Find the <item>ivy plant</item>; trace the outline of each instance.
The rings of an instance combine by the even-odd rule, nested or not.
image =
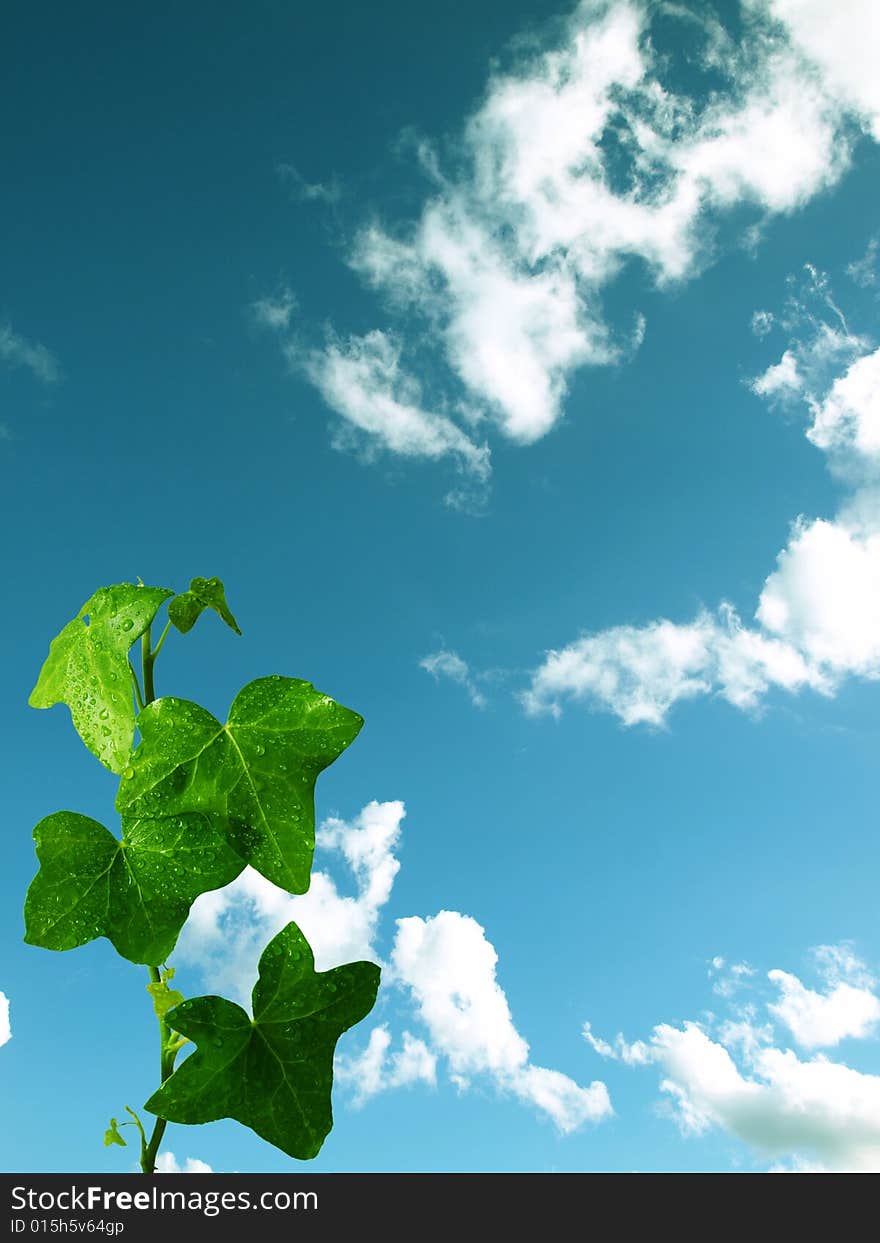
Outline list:
[[[229,1117],[237,1120],[293,1158],[315,1157],[332,1126],[331,1096],[334,1048],[340,1036],[369,1013],[376,999],[380,969],[363,961],[316,973],[311,949],[296,923],[289,923],[263,950],[250,1014],[218,995],[184,999],[168,962],[195,898],[231,883],[248,864],[288,893],[301,894],[309,887],[315,840],[314,790],[318,776],[355,740],[363,719],[300,679],[272,674],[249,683],[234,698],[225,724],[188,699],[155,696],[155,662],[171,630],[187,635],[207,608],[241,635],[218,578],[195,578],[183,593],[126,582],[97,590],[53,640],[29,702],[38,709],[65,703],[84,746],[120,781],[114,805],[120,816],[120,837],[91,817],[67,809],[46,815],[33,830],[39,869],[27,892],[24,911],[26,943],[56,951],[69,950],[105,936],[123,958],[148,968],[148,991],[160,1033],[160,1082],[143,1107],[156,1118],[150,1127],[126,1104],[127,1120],[111,1119],[103,1143],[127,1146],[121,1127],[137,1129],[142,1172],[153,1173],[167,1122],[198,1124]],[[164,605],[168,621],[153,647],[152,630]],[[132,647],[140,641],[140,670],[131,659]]]

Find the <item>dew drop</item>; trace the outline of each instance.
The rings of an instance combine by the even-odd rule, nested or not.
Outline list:
[[[131,766],[129,766],[124,769],[122,776],[126,779],[131,779],[134,775],[134,768]]]
[[[99,713],[99,718],[102,720],[107,720],[109,716],[109,709],[103,708]]]
[[[132,629],[133,625],[133,620],[127,617],[122,623],[122,627],[121,627],[124,631],[128,631]]]

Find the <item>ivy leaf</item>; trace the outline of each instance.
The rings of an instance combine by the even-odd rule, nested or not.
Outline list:
[[[161,817],[124,817],[121,843],[100,823],[80,814],[62,810],[43,819],[33,830],[40,870],[28,889],[24,910],[27,944],[64,951],[105,935],[122,956],[135,963],[155,965],[169,957],[194,899],[202,893],[226,885],[242,871],[243,862],[227,843],[221,821],[198,813]]]
[[[163,1018],[170,1009],[183,1002],[184,997],[181,991],[168,987],[174,976],[176,970],[172,967],[161,972],[160,981],[148,983],[145,987],[152,999],[155,1012],[158,1018]]]
[[[175,593],[162,588],[151,588],[125,583],[99,589],[83,606],[76,618],[66,625],[52,643],[28,703],[35,708],[48,708],[62,701],[70,707],[73,724],[86,746],[110,770],[119,774],[128,762],[134,735],[135,717],[127,655],[131,646],[150,625],[162,603]]]
[[[115,1144],[123,1147],[127,1147],[127,1142],[121,1135],[118,1128],[118,1120],[115,1118],[111,1118],[109,1127],[104,1134],[104,1146],[108,1147]]]
[[[187,1124],[205,1123],[227,1117],[237,1120],[289,1155],[301,1159],[315,1157],[332,1126],[331,1093],[335,1045],[341,1034],[365,1017],[374,1004],[379,982],[379,967],[369,962],[352,963],[316,974],[311,949],[295,923],[290,923],[269,943],[260,959],[258,980],[253,992],[253,1021],[240,1006],[214,995],[189,999],[170,1012],[168,1019],[173,1028],[196,1043],[197,1049],[149,1099],[144,1108],[168,1121]]]
[[[236,697],[224,726],[202,707],[185,700],[164,697],[148,705],[137,718],[142,741],[123,774],[116,805],[121,812],[140,815],[182,815],[195,811],[220,816],[225,820],[230,843],[243,859],[271,881],[292,893],[304,893],[309,886],[315,831],[314,790],[317,776],[349,746],[363,725],[362,717],[318,692],[309,682],[274,675],[248,683]]]
[[[193,626],[205,608],[213,608],[225,623],[238,635],[242,633],[226,602],[223,582],[217,577],[207,578],[197,577],[192,580],[188,591],[177,595],[169,605],[168,614],[171,621],[181,633],[187,633]]]

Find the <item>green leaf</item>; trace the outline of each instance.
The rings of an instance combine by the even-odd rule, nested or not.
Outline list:
[[[315,974],[312,951],[296,924],[290,923],[269,943],[260,960],[258,981],[253,991],[253,1021],[240,1006],[214,995],[187,1000],[168,1015],[169,1024],[196,1043],[196,1050],[150,1098],[144,1108],[170,1122],[198,1125],[230,1116],[294,1158],[314,1158],[332,1126],[331,1094],[335,1045],[342,1033],[365,1017],[375,1002],[380,972],[375,964],[360,961]]]
[[[175,968],[169,968],[161,972],[160,981],[148,983],[145,987],[151,996],[155,1012],[158,1018],[163,1018],[171,1008],[183,1002],[184,996],[179,990],[170,988],[169,984],[175,973]]]
[[[193,626],[205,608],[212,608],[238,636],[242,633],[226,602],[223,583],[219,578],[213,577],[209,579],[198,577],[192,580],[188,591],[177,595],[169,605],[168,614],[171,621],[181,633],[187,633]]]
[[[129,648],[150,625],[162,603],[174,592],[124,583],[99,589],[83,606],[76,618],[67,624],[53,641],[28,703],[35,708],[48,708],[62,701],[70,707],[73,724],[86,746],[108,769],[119,774],[127,764],[132,747],[135,723],[128,660]]]
[[[321,694],[308,682],[273,675],[247,684],[233,702],[226,726],[194,702],[164,697],[147,706],[137,719],[142,741],[123,774],[116,805],[121,812],[142,815],[178,815],[200,812],[224,817],[231,846],[268,880],[294,893],[308,890],[314,846],[314,790],[317,776],[349,746],[363,725],[362,717]]]
[[[114,1144],[124,1147],[127,1147],[127,1142],[121,1135],[118,1128],[118,1120],[112,1117],[110,1121],[110,1127],[104,1132],[104,1146],[108,1147]]]
[[[226,885],[242,871],[243,862],[227,843],[221,821],[198,813],[161,817],[123,817],[123,841],[119,842],[102,824],[77,813],[62,811],[46,817],[33,830],[40,870],[28,889],[25,905],[26,943],[54,950],[68,950],[105,935],[123,957],[137,963],[155,965],[169,957],[193,901],[200,894]]]

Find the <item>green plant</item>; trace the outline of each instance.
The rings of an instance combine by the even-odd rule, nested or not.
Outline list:
[[[361,729],[362,718],[298,679],[274,675],[251,682],[234,699],[225,725],[194,702],[155,694],[154,665],[172,626],[185,635],[208,607],[240,635],[219,579],[196,578],[184,593],[126,583],[99,589],[54,639],[29,702],[39,709],[66,702],[83,743],[119,779],[116,806],[121,818],[121,840],[84,814],[61,810],[42,819],[33,832],[40,867],[25,900],[25,942],[52,950],[69,950],[104,935],[124,959],[149,967],[149,990],[160,1034],[160,1084],[143,1107],[157,1118],[148,1137],[138,1113],[126,1106],[132,1122],[111,1121],[103,1142],[126,1145],[119,1126],[135,1126],[140,1136],[142,1171],[152,1174],[167,1122],[202,1123],[230,1116],[294,1158],[315,1157],[332,1125],[331,1096],[333,1056],[337,1039],[372,1009],[380,979],[377,965],[361,961],[316,974],[311,949],[295,923],[288,924],[264,949],[253,994],[253,1017],[221,996],[182,998],[167,962],[195,898],[232,882],[248,864],[290,893],[308,890],[314,849],[314,789],[317,776],[347,748]],[[167,600],[168,621],[153,648],[151,628]],[[138,639],[141,653],[140,678],[128,654]],[[196,1050],[175,1069],[178,1052],[191,1040]]]

